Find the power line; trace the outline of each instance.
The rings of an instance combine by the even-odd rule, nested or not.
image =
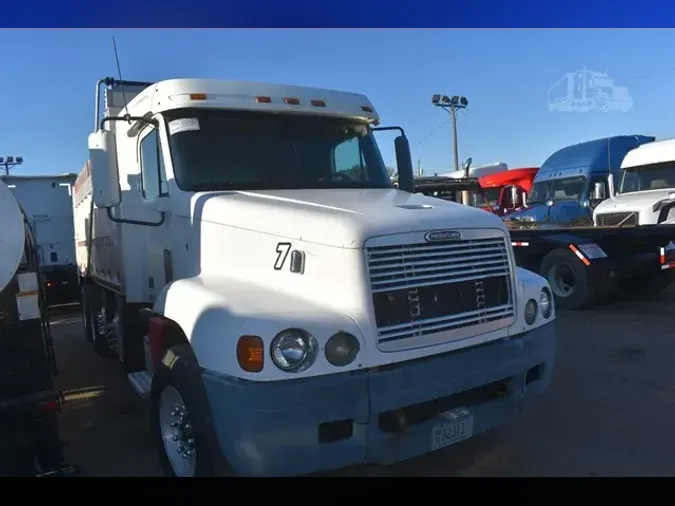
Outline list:
[[[412,148],[413,150],[428,140],[432,137],[446,125],[452,120],[449,118],[434,129],[421,140],[414,145]],[[385,163],[385,165],[390,166],[395,162],[392,160],[390,160]]]

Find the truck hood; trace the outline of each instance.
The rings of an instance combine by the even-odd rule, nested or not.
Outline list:
[[[300,240],[330,246],[349,248],[361,248],[367,238],[374,236],[426,230],[474,228],[500,229],[507,233],[506,227],[499,217],[476,208],[418,194],[412,194],[395,189],[322,189],[318,190],[287,190],[202,192],[194,195],[191,204],[194,221],[206,221],[278,236],[283,238]]]
[[[595,215],[614,212],[631,211],[652,211],[652,207],[655,203],[668,198],[671,193],[675,193],[675,189],[660,189],[658,190],[652,190],[622,194],[616,195],[614,199],[607,199],[600,203],[595,210]]]

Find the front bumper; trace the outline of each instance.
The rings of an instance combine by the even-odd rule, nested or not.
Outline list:
[[[236,474],[254,476],[299,475],[368,463],[391,464],[432,451],[432,428],[458,412],[473,414],[473,436],[506,423],[513,412],[521,408],[526,400],[543,392],[550,382],[555,361],[555,338],[554,323],[549,323],[522,336],[459,351],[365,371],[270,383],[243,381],[206,372],[203,377],[219,442],[224,456]],[[407,423],[400,426],[400,422],[402,413]]]

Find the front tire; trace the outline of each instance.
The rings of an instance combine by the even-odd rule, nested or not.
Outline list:
[[[152,382],[151,405],[151,423],[159,458],[159,462],[166,476],[173,477],[197,477],[216,476],[223,459],[212,422],[209,405],[197,361],[189,345],[183,344],[171,347],[165,354],[163,359],[156,367]]]

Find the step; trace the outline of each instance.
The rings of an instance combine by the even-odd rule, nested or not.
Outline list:
[[[130,380],[131,385],[140,397],[144,398],[148,398],[151,392],[152,376],[148,371],[143,370],[143,371],[134,372],[127,375],[129,382]]]

